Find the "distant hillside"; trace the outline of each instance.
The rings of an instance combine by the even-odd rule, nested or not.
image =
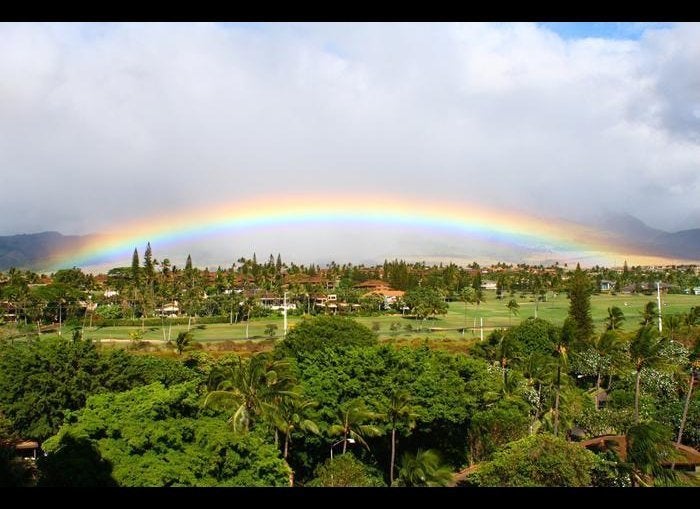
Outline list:
[[[51,254],[57,251],[78,247],[91,237],[91,235],[81,236],[66,236],[56,232],[44,232],[33,234],[22,234],[7,236],[0,236],[0,271],[4,271],[12,267],[23,269],[42,270],[46,269]]]
[[[599,223],[600,227],[610,232],[618,234],[620,238],[632,245],[636,246],[641,251],[646,253],[674,258],[690,259],[695,260],[700,259],[700,229],[692,229],[671,233],[656,229],[650,227],[640,220],[630,215],[610,215]]]
[[[700,259],[700,229],[690,229],[672,233],[666,233],[654,240],[655,248],[662,249],[671,255],[691,259]]]

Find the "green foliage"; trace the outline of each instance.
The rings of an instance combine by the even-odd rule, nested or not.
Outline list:
[[[528,405],[521,399],[503,398],[473,413],[469,429],[470,447],[470,453],[473,460],[481,459],[489,456],[499,448],[507,443],[524,437],[528,432],[530,422]]]
[[[118,485],[112,475],[113,466],[111,462],[104,459],[95,444],[84,434],[75,435],[70,431],[64,431],[56,438],[49,440],[45,446],[48,456],[38,458],[38,464],[41,474],[38,485],[53,487],[114,487]]]
[[[576,269],[571,277],[569,284],[569,295],[570,301],[569,316],[573,321],[575,327],[574,338],[577,343],[586,343],[594,331],[593,321],[592,321],[590,305],[590,296],[592,292],[591,284],[587,276],[581,269],[578,263]]]
[[[81,269],[75,267],[71,269],[64,269],[56,271],[53,275],[52,280],[54,283],[58,283],[70,286],[74,288],[83,289],[88,289],[91,285],[91,281],[90,277],[82,272]]]
[[[448,466],[442,465],[439,454],[433,450],[419,450],[415,454],[405,453],[402,456],[399,471],[399,476],[395,485],[409,487],[443,487],[448,485],[452,480],[452,471]]]
[[[641,318],[640,325],[645,326],[649,326],[654,325],[654,321],[658,318],[659,311],[656,305],[653,301],[649,301],[645,306],[641,314]]]
[[[292,436],[295,432],[306,432],[318,435],[320,432],[316,423],[310,419],[307,418],[308,410],[316,405],[316,402],[305,398],[297,386],[294,390],[286,391],[270,402],[263,403],[264,412],[267,418],[284,437],[284,442],[283,457],[287,459]]]
[[[42,439],[56,432],[67,410],[74,410],[83,406],[88,395],[97,392],[101,386],[99,378],[101,367],[99,356],[93,344],[88,341],[71,341],[66,339],[42,338],[28,343],[17,343],[0,347],[0,405],[5,415],[12,423],[14,429],[24,439]]]
[[[192,339],[192,333],[188,331],[180,331],[175,339],[175,343],[178,354],[181,355],[186,347],[189,345]]]
[[[273,400],[279,395],[283,395],[291,389],[293,382],[288,372],[288,362],[280,360],[275,360],[266,354],[258,354],[245,361],[238,357],[230,363],[224,364],[211,372],[209,383],[209,392],[204,403],[204,407],[223,408],[228,410],[230,414],[229,422],[236,433],[247,431],[256,418],[260,417],[263,412],[264,404]]]
[[[123,309],[119,306],[111,304],[104,305],[98,306],[95,312],[96,315],[99,319],[112,320],[122,319],[124,316]],[[97,323],[97,320],[94,321]]]
[[[624,465],[620,464],[619,459],[613,451],[608,450],[601,453],[596,453],[597,461],[592,471],[592,485],[595,487],[631,487],[631,481],[628,469]]]
[[[169,384],[195,378],[196,374],[176,362],[150,357],[133,356],[121,350],[113,351],[105,355],[100,355],[92,341],[43,337],[34,341],[0,345],[0,406],[16,432],[24,439],[43,439],[57,432],[67,411],[76,410],[82,407],[89,395],[105,390],[121,391],[143,384],[158,381]]]
[[[341,404],[359,398],[374,412],[385,412],[391,397],[397,390],[406,390],[410,395],[416,424],[411,433],[411,420],[399,420],[396,424],[402,450],[424,448],[433,448],[441,451],[446,461],[455,468],[463,464],[468,454],[470,421],[500,398],[501,373],[493,372],[483,360],[431,350],[427,347],[413,348],[394,348],[387,345],[370,348],[354,348],[341,351],[318,352],[301,359],[296,363],[297,375],[306,395],[319,403],[311,415],[324,435],[335,420]],[[373,423],[382,428],[383,437],[367,440],[373,453],[385,470],[389,471],[390,441],[386,439],[392,428],[390,421],[377,420]],[[296,448],[306,450],[306,457],[295,456],[296,461],[303,462],[306,469],[311,469],[328,454],[327,442],[306,436],[304,445]],[[515,396],[512,410],[522,415],[516,419],[519,433],[527,430],[528,405]],[[485,398],[485,394],[494,394],[493,399]],[[502,423],[492,421],[494,428]]]
[[[608,315],[606,319],[606,330],[618,330],[622,328],[622,325],[625,320],[625,316],[621,309],[617,306],[611,306],[613,307],[608,307],[607,311]]]
[[[592,471],[597,462],[596,456],[581,446],[547,434],[536,434],[511,443],[503,450],[495,454],[492,461],[482,464],[476,473],[469,476],[469,483],[480,486],[503,487],[583,487],[592,485]]]
[[[514,316],[518,316],[520,306],[515,299],[511,299],[507,304],[506,306],[508,309],[510,314]]]
[[[344,348],[355,346],[371,346],[377,343],[376,334],[366,327],[351,319],[335,316],[319,316],[314,318],[303,320],[290,331],[284,341],[275,347],[278,354],[293,357],[308,355],[318,350]]]
[[[657,422],[646,422],[632,426],[627,433],[627,462],[632,468],[633,480],[642,485],[648,485],[654,482],[664,483],[676,479],[675,472],[663,467],[662,463],[674,459],[675,449],[671,441],[672,437],[671,430]]]
[[[374,412],[370,411],[362,400],[358,398],[341,404],[337,412],[335,423],[328,428],[328,434],[331,436],[341,436],[343,440],[343,453],[346,453],[347,443],[348,439],[352,439],[362,445],[369,449],[365,438],[382,435],[382,430],[377,426],[366,422],[372,419],[376,419],[380,416]]]
[[[696,388],[689,403],[686,423],[684,427],[683,436],[683,443],[696,449],[700,449],[700,391]],[[684,401],[668,398],[659,398],[655,406],[655,412],[654,416],[655,420],[674,430],[674,436],[677,436],[679,426],[684,406]]]
[[[639,423],[639,411],[640,381],[643,368],[653,368],[666,365],[669,362],[664,354],[667,340],[658,336],[658,331],[651,325],[641,327],[630,344],[629,349],[630,361],[637,371],[635,390],[635,421]]]
[[[446,314],[448,309],[448,305],[443,295],[438,291],[432,288],[426,287],[420,287],[407,291],[404,297],[404,301],[418,319],[424,319],[428,317],[440,314]]]
[[[583,410],[576,420],[577,425],[587,431],[588,438],[609,434],[613,435],[618,434],[623,434],[633,425],[634,419],[633,411],[630,407],[624,408],[617,408],[609,406],[600,409],[596,409],[591,405]]]
[[[380,471],[365,464],[349,453],[334,456],[333,460],[328,459],[316,469],[316,477],[306,485],[310,487],[382,487],[386,486]]]
[[[148,242],[144,255],[144,261],[143,266],[144,268],[144,272],[147,282],[151,282],[155,277],[154,264],[150,242]]]
[[[195,381],[167,388],[154,384],[118,394],[103,394],[90,397],[84,409],[71,416],[71,423],[61,428],[59,434],[46,441],[43,446],[48,454],[44,462],[44,468],[57,473],[68,463],[82,461],[74,458],[87,458],[89,465],[111,465],[111,477],[119,486],[288,486],[289,470],[274,445],[266,443],[258,433],[251,433],[241,436],[231,435],[221,417],[198,416],[202,400]],[[78,438],[79,455],[62,452],[72,439],[66,437]],[[98,480],[104,474],[105,468],[97,468]],[[88,468],[83,474],[89,478],[92,471]],[[71,479],[64,476],[65,483],[71,484]],[[79,470],[79,463],[69,468]]]
[[[139,259],[137,248],[135,248],[132,256],[131,273],[132,283],[137,286],[139,282],[140,266]]]
[[[542,319],[528,318],[516,326],[509,329],[507,333],[509,336],[522,345],[522,353],[526,356],[534,352],[550,355],[556,348],[558,329],[549,322]]]
[[[129,390],[136,387],[157,382],[167,386],[193,380],[200,380],[201,376],[195,371],[187,367],[180,361],[146,355],[134,355],[120,349],[115,349],[101,356],[101,386],[110,391],[119,392]]]
[[[264,330],[264,334],[268,336],[269,337],[274,337],[276,334],[278,328],[278,324],[274,324],[270,323],[272,324],[267,324]]]
[[[390,483],[393,483],[394,477],[394,469],[396,445],[395,435],[398,424],[403,424],[409,429],[415,428],[417,415],[416,410],[411,403],[412,398],[409,392],[404,389],[399,389],[391,394],[387,406],[383,408],[380,414],[381,418],[389,423],[391,427],[391,451],[389,477],[390,477]]]

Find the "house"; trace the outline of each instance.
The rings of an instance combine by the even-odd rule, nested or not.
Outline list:
[[[387,282],[379,280],[368,280],[359,283],[353,286],[353,288],[371,293],[384,290],[390,290],[390,286]]]
[[[119,295],[119,292],[114,290],[110,290],[108,289],[103,293],[104,297],[109,298],[114,297]]]
[[[269,294],[266,294],[259,298],[260,305],[265,308],[277,311],[284,309],[284,298],[282,297]],[[289,310],[295,310],[297,307],[296,303],[293,303],[288,301],[286,307]]]
[[[646,282],[644,283],[638,283],[630,284],[625,286],[621,289],[622,293],[635,293],[639,292],[648,294],[657,291],[657,287],[656,283],[650,283]],[[662,293],[666,293],[674,286],[666,283],[659,283],[659,289]]]
[[[15,452],[15,456],[35,461],[40,450],[39,442],[34,441],[21,441],[14,444]]]
[[[497,283],[496,281],[488,280],[483,280],[481,284],[481,288],[485,290],[493,290],[493,291],[497,290]]]
[[[380,290],[374,290],[362,295],[365,297],[373,295],[377,295],[383,298],[384,304],[383,302],[384,308],[388,308],[395,304],[397,300],[402,299],[406,292],[399,290],[384,289]]]
[[[164,316],[175,317],[180,313],[179,303],[176,299],[175,301],[163,304],[162,308],[158,308],[155,310],[160,316]]]
[[[608,292],[614,289],[615,283],[614,281],[604,279],[600,281],[600,291],[603,292]]]

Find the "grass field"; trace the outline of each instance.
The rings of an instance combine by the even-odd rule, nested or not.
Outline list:
[[[447,315],[423,322],[399,315],[387,315],[372,317],[356,317],[359,322],[376,330],[382,340],[411,340],[421,338],[455,340],[471,338],[479,334],[479,317],[483,318],[485,333],[495,328],[515,325],[522,320],[535,315],[535,302],[531,295],[521,298],[518,294],[514,297],[520,306],[518,317],[510,317],[506,304],[510,299],[497,300],[494,292],[486,292],[486,301],[479,306],[467,305],[465,322],[465,304],[458,302],[451,303]],[[246,327],[248,338],[261,340],[268,337],[263,333],[267,324],[273,323],[278,325],[276,338],[281,336],[283,323],[281,316],[252,319],[248,325],[244,323],[230,324],[210,324],[192,327],[194,340],[202,342],[215,342],[246,339]],[[602,332],[608,307],[615,305],[622,309],[626,317],[623,329],[630,330],[637,327],[643,307],[650,301],[655,300],[655,296],[634,295],[594,295],[591,300],[592,316],[597,329]],[[569,301],[563,293],[553,297],[550,293],[546,302],[539,302],[538,316],[560,326],[567,315]],[[130,332],[141,330],[140,327],[115,326],[99,328],[86,328],[84,335],[93,340],[130,340]],[[700,306],[700,296],[690,295],[662,295],[663,314],[686,312],[693,306]],[[174,340],[178,332],[188,329],[186,325],[170,326],[166,325],[165,331],[159,327],[146,327],[142,339],[150,341],[161,341],[169,336]],[[430,332],[429,328],[459,329],[466,325],[468,329],[464,336],[457,330],[437,330]],[[289,317],[290,328],[299,321],[300,317]],[[391,323],[399,323],[398,331],[390,331]],[[405,330],[409,323],[414,331]],[[476,331],[471,330],[476,324]]]

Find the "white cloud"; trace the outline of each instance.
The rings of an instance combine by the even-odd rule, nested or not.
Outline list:
[[[274,24],[250,27],[212,24],[11,24],[0,24],[0,162],[3,182],[0,188],[0,233],[55,229],[69,234],[99,231],[118,221],[179,208],[267,193],[346,190],[394,192],[401,195],[466,199],[530,210],[536,214],[584,220],[606,210],[632,213],[660,228],[682,228],[698,217],[700,102],[700,24],[647,29],[639,40],[565,39],[534,24]]]

